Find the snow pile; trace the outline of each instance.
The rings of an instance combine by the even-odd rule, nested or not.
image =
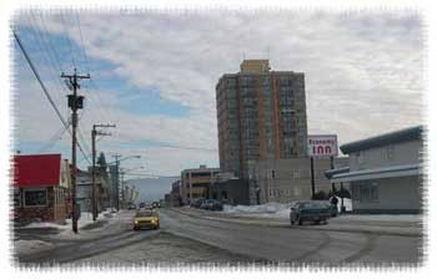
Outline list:
[[[234,206],[228,205],[224,205],[223,213],[235,216],[255,217],[276,218],[288,218],[289,216],[290,208],[292,204],[296,203],[296,201],[288,203],[283,203],[271,202],[266,204],[256,205],[249,205],[251,206],[241,205]],[[347,212],[352,211],[352,203],[351,199],[345,198],[343,202]],[[341,198],[338,198],[338,210],[340,213],[341,203]]]
[[[47,222],[33,222],[23,227],[25,228],[56,228],[60,230],[62,230],[71,229],[72,225],[72,219],[66,219],[64,224],[53,223]],[[78,220],[78,225],[79,229],[87,225],[94,223],[91,212],[81,212],[81,216]],[[109,219],[114,217],[118,213],[114,213],[113,211],[113,209],[109,209],[109,208],[104,211],[98,214],[97,221],[99,221]]]
[[[23,253],[25,252],[26,254],[36,252],[53,246],[53,244],[51,243],[39,240],[17,240],[19,241],[14,241],[14,248],[16,253],[18,254]]]
[[[230,214],[237,216],[246,216],[269,217],[278,217],[282,218],[284,217],[288,217],[289,213],[290,204],[285,204],[273,202],[265,204],[247,206],[243,205],[232,206],[230,205],[224,205],[223,213]]]

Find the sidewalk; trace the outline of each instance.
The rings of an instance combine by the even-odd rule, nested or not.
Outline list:
[[[352,232],[372,234],[385,235],[412,236],[411,237],[423,236],[423,215],[343,215],[329,219],[327,225],[319,225],[307,223],[302,226],[296,225],[291,226],[287,217],[262,217],[254,215],[242,215],[228,214],[221,212],[215,212],[185,207],[181,208],[172,208],[172,210],[183,214],[198,218],[242,224],[263,226],[272,227],[285,227],[300,230],[320,230],[346,232]]]
[[[25,226],[17,227],[15,226],[11,228],[14,232],[13,247],[15,254],[32,253],[53,248],[61,244],[65,244],[82,240],[95,238],[106,232],[106,227],[113,223],[120,213],[110,213],[109,211],[105,211],[100,214],[96,221],[92,221],[92,216],[87,213],[82,213],[82,217],[78,221],[78,225],[80,234],[75,234],[72,230],[71,219],[67,220],[66,224],[62,225],[54,223],[49,223],[45,222],[41,223],[32,223]]]

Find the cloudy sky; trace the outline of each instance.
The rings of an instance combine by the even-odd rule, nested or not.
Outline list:
[[[75,67],[83,74],[90,73],[92,79],[82,81],[80,93],[86,97],[85,109],[80,111],[80,140],[85,152],[89,153],[92,123],[115,123],[118,127],[109,130],[113,136],[100,138],[97,145],[99,151],[105,151],[109,162],[116,151],[125,156],[140,154],[143,158],[124,162],[125,167],[144,166],[148,173],[159,175],[176,175],[183,169],[205,164],[218,167],[217,135],[215,101],[215,85],[222,74],[238,72],[242,58],[269,58],[273,70],[289,70],[305,73],[309,134],[338,133],[339,145],[366,137],[423,123],[423,76],[424,42],[421,16],[412,11],[387,11],[338,13],[306,10],[274,11],[170,11],[118,12],[114,10],[97,12],[63,11],[34,11],[20,12],[15,18],[14,26],[57,106],[66,120],[70,116],[65,99],[68,92],[63,80],[59,78],[60,72],[71,73]],[[32,74],[17,45],[14,42],[15,76],[15,133],[15,147],[23,153],[60,152],[70,159],[70,139]],[[79,165],[84,168],[88,162],[79,154]]]

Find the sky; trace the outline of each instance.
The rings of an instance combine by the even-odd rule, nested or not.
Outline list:
[[[75,67],[80,74],[91,74],[91,80],[82,80],[79,93],[85,96],[85,108],[80,111],[80,127],[79,140],[85,152],[89,155],[92,124],[100,123],[115,123],[117,128],[103,129],[113,135],[98,138],[97,151],[105,152],[108,162],[116,152],[124,156],[141,155],[140,159],[127,160],[122,163],[126,169],[142,167],[147,174],[170,176],[179,174],[182,169],[196,167],[201,164],[218,167],[218,146],[215,97],[215,86],[223,73],[237,73],[242,59],[269,58],[272,69],[305,73],[305,83],[309,134],[338,134],[339,145],[371,136],[424,123],[424,31],[421,15],[412,10],[328,12],[313,10],[247,11],[223,10],[197,11],[146,10],[134,12],[111,10],[97,12],[73,10],[51,11],[28,10],[17,13],[13,22],[14,28],[41,76],[51,96],[65,119],[69,118],[66,95],[70,93],[60,75],[61,71],[70,74]],[[70,139],[29,68],[15,42],[12,49],[14,60],[14,147],[22,153],[61,153],[70,159]],[[84,168],[88,163],[79,152],[78,157],[79,166]]]

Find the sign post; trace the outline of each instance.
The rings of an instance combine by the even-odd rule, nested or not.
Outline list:
[[[334,168],[334,159],[338,154],[337,135],[308,135],[308,147],[307,151],[310,158],[311,170],[311,178],[312,198],[314,199],[315,192],[316,192],[315,188],[314,169],[314,158],[325,158],[329,157],[331,164],[331,168]],[[335,188],[334,182],[332,185],[332,192]]]

